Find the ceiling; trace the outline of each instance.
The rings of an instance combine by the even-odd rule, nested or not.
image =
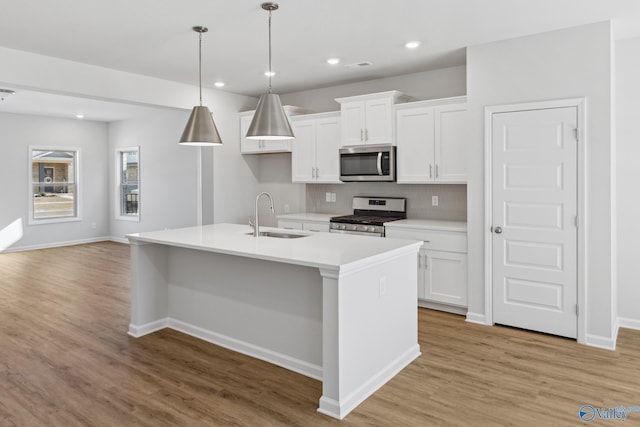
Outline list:
[[[273,41],[273,91],[279,94],[465,64],[465,47],[473,45],[612,19],[616,38],[640,37],[640,0],[396,0],[392,2],[377,0],[279,0],[280,9],[273,13],[272,27]],[[266,90],[267,80],[263,73],[267,68],[267,12],[260,8],[261,0],[108,0],[2,0],[3,23],[0,27],[0,46],[170,80],[198,85],[198,35],[190,28],[195,25],[207,26],[210,30],[203,35],[203,85],[213,88],[216,81],[225,81],[223,90],[257,97]],[[422,44],[412,51],[404,47],[405,41],[418,40]],[[332,66],[326,63],[328,57],[339,57],[342,63]],[[348,65],[370,61],[370,66],[356,67]],[[8,109],[6,102],[0,104],[0,112]]]

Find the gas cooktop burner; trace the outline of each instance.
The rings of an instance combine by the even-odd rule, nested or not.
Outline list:
[[[330,218],[330,231],[338,233],[360,234],[384,236],[384,223],[406,218],[406,200],[402,198],[382,198],[354,197],[353,202],[354,214],[334,217]]]
[[[331,222],[339,223],[358,224],[362,224],[382,226],[386,222],[402,219],[402,218],[386,216],[382,216],[360,215],[355,214],[353,215],[348,215],[336,217],[331,217]]]

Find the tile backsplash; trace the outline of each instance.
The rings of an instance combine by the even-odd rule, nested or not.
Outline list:
[[[363,182],[359,183],[331,184],[306,184],[306,212],[346,214],[353,212],[352,201],[353,196],[384,197],[403,197],[407,199],[407,217],[413,219],[467,220],[467,185],[433,184],[411,185],[377,182],[373,183]],[[336,202],[326,202],[326,192],[336,194]],[[432,206],[432,196],[438,196],[438,206]]]

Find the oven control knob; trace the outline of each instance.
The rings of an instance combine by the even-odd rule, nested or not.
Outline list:
[[[369,228],[368,226],[368,231],[373,232],[375,231],[375,227],[374,226],[370,226]]]
[[[346,228],[347,227],[343,224],[339,224],[341,225],[338,225],[338,228],[342,230],[345,230]]]
[[[356,229],[357,231],[357,225],[353,225],[352,224],[351,229],[355,231]]]

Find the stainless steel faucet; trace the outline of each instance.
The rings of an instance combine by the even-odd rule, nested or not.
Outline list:
[[[255,208],[254,212],[255,216],[255,221],[253,234],[254,238],[259,236],[259,222],[258,203],[261,196],[265,195],[268,197],[270,205],[270,210],[273,214],[274,212],[273,201],[271,194],[267,192],[261,192],[261,193],[257,195],[255,202]]]

